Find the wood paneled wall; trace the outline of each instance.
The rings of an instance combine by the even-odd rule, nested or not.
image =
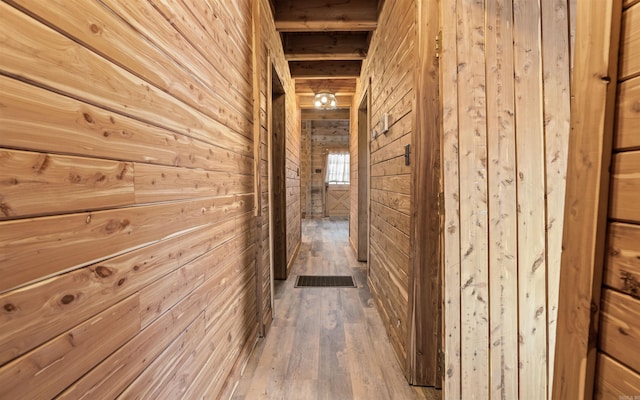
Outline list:
[[[303,174],[301,184],[305,191],[307,208],[302,209],[308,218],[320,218],[325,216],[325,180],[326,172],[325,168],[326,156],[329,151],[349,151],[349,120],[305,120],[303,128],[303,142],[308,153],[301,161]],[[320,172],[316,173],[319,168]]]
[[[640,6],[637,2],[617,0],[591,4],[580,3],[577,18],[576,61],[572,108],[572,136],[570,140],[564,240],[555,380],[553,398],[616,399],[634,398],[640,395],[640,296],[638,281],[640,277],[640,216],[639,209],[640,137],[636,123],[640,66]],[[602,24],[592,30],[595,21]]]
[[[0,399],[34,399],[95,397],[178,398],[216,398],[230,393],[233,381],[254,342],[258,326],[256,318],[254,160],[252,92],[252,1],[123,1],[107,0],[34,2],[19,0],[0,3],[0,240]],[[296,162],[296,109],[294,95],[290,119],[292,164]],[[266,13],[265,36],[276,37],[271,16]],[[276,57],[281,69],[286,65],[281,48]],[[292,94],[292,81],[283,73]],[[262,245],[267,260],[269,245]]]
[[[285,93],[285,151],[286,201],[287,205],[286,216],[286,247],[287,275],[301,241],[300,186],[299,168],[301,128],[300,113],[295,92],[295,85],[291,77],[280,39],[275,27],[272,11],[268,0],[258,0],[260,3],[261,27],[259,53],[260,65],[260,109],[261,145],[260,150],[261,158],[260,171],[261,169],[262,214],[263,262],[262,273],[258,275],[261,282],[264,324],[268,326],[271,316],[271,260],[269,245],[269,209],[270,205],[269,192],[269,172],[271,167],[269,163],[269,139],[271,119],[271,112],[269,103],[271,98],[271,69],[274,68],[283,86]]]
[[[569,130],[570,70],[568,1],[533,2],[521,0],[476,2],[460,0],[442,3],[441,93],[443,108],[445,228],[444,302],[445,310],[445,397],[449,399],[546,399],[550,394],[553,368],[567,149]]]
[[[352,116],[356,115],[367,84],[371,80],[370,92],[372,128],[381,133],[380,119],[383,114],[389,114],[389,131],[371,142],[371,219],[370,236],[369,285],[373,294],[399,362],[408,377],[409,371],[410,314],[409,307],[411,213],[411,166],[407,166],[404,159],[405,145],[411,144],[414,121],[415,94],[416,36],[417,9],[415,0],[385,1],[379,17],[378,27],[372,38],[368,56],[364,62],[352,108]],[[353,118],[351,148],[357,145],[357,118]],[[352,214],[357,211],[357,203],[352,203]],[[352,179],[357,175],[352,168]]]
[[[640,3],[627,2],[622,13],[616,111],[617,121],[613,138],[613,154],[611,159],[607,240],[602,284],[598,355],[596,371],[594,397],[598,399],[621,398],[632,395],[640,397],[640,202],[640,130],[636,124],[639,113],[636,106],[640,97]]]

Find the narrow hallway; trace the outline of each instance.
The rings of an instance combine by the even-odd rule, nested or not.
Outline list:
[[[369,399],[440,399],[440,392],[432,389],[408,386],[395,357],[367,285],[365,264],[357,262],[348,243],[348,220],[307,219],[302,222],[303,233],[301,250],[287,281],[276,281],[275,296],[275,317],[267,337],[258,343],[233,398],[237,400],[254,399]],[[316,275],[354,275],[358,288],[294,288],[296,277],[303,274]]]

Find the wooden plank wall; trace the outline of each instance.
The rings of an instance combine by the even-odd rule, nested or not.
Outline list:
[[[362,73],[358,82],[355,97],[355,115],[370,79],[371,112],[372,128],[381,133],[380,117],[387,112],[389,116],[389,131],[371,142],[371,219],[370,234],[369,285],[380,312],[393,348],[405,375],[409,376],[408,356],[410,336],[409,293],[410,265],[411,199],[411,166],[406,166],[404,159],[404,146],[411,143],[414,120],[415,92],[414,88],[415,78],[417,6],[415,0],[385,1],[380,14],[377,28],[372,38],[368,55],[363,64]],[[357,146],[357,118],[352,118],[355,137],[351,147]],[[352,203],[352,213],[357,211],[357,203]]]
[[[567,145],[569,130],[570,70],[568,5],[566,1],[534,2],[521,0],[476,2],[460,0],[442,5],[442,20],[441,93],[443,106],[445,222],[445,293],[445,397],[471,399],[507,398],[512,399],[546,399],[550,394],[553,361],[562,229]]]
[[[639,114],[636,105],[640,96],[640,3],[632,4],[628,1],[622,14],[618,84],[617,122],[613,140],[613,149],[610,187],[608,223],[601,303],[600,322],[594,399],[618,399],[627,396],[640,396],[640,245],[640,178],[640,131],[637,124]]]
[[[268,233],[269,229],[269,187],[268,172],[271,167],[267,165],[268,153],[268,127],[269,123],[268,108],[268,101],[271,97],[270,84],[267,79],[269,70],[273,67],[267,63],[270,59],[277,74],[283,85],[285,93],[286,145],[286,161],[285,165],[286,185],[286,199],[287,207],[286,214],[287,236],[286,245],[287,275],[301,241],[300,186],[299,166],[300,152],[301,124],[300,113],[295,92],[295,84],[291,77],[280,39],[276,30],[271,7],[268,0],[260,0],[262,20],[261,43],[261,74],[262,78],[260,108],[261,122],[261,153],[263,161],[261,165],[262,176],[261,185],[262,191],[263,239],[264,257],[263,270],[261,275],[263,296],[264,317],[268,319],[271,315],[271,309],[270,296],[271,288]]]
[[[597,353],[603,268],[604,263],[612,147],[614,133],[620,35],[620,26],[622,18],[622,0],[597,2],[582,2],[578,4],[575,27],[576,33],[571,103],[571,134],[569,142],[562,256],[556,349],[552,395],[554,400],[561,400],[569,398],[592,399],[593,395]],[[609,364],[602,371],[602,377],[609,377],[622,371],[615,365]],[[632,398],[637,393],[629,393],[629,397],[623,396],[614,398]]]
[[[0,204],[0,305],[0,397],[37,399],[94,397],[179,398],[216,398],[232,391],[233,382],[257,335],[254,227],[252,88],[252,2],[212,0],[205,3],[190,0],[125,2],[109,0],[31,2],[19,0],[0,2]],[[292,110],[291,130],[295,132],[295,114]]]
[[[326,156],[329,151],[349,151],[349,120],[311,120],[307,122],[310,136],[310,157],[309,161],[310,181],[308,185],[309,189],[309,208],[305,210],[308,217],[315,218],[321,218],[325,216],[325,180],[326,172],[325,168]],[[315,173],[318,168],[321,172]],[[306,182],[301,185],[306,185]]]

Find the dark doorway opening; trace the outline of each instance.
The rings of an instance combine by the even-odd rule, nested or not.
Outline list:
[[[271,110],[271,180],[272,184],[271,193],[272,207],[273,257],[274,279],[287,279],[287,242],[286,219],[286,124],[285,93],[283,85],[272,65],[271,82],[272,91],[271,96],[272,105]]]
[[[358,261],[368,261],[369,215],[369,134],[370,129],[369,125],[369,96],[366,92],[360,104],[358,111],[358,214],[357,212],[358,236],[357,257]]]

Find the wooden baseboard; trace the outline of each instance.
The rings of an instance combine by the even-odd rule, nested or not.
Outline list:
[[[300,249],[301,245],[301,239],[296,245],[296,247],[290,260],[288,260],[286,270],[286,275],[288,279],[292,266],[296,259]]]
[[[367,277],[367,283],[377,311],[380,317],[385,328],[385,332],[387,339],[390,343],[392,347],[396,360],[408,382],[410,381],[410,372],[407,368],[406,360],[402,360],[399,354],[395,350],[393,344],[393,340],[390,335],[388,329],[388,325],[392,322],[387,318],[383,315],[386,314],[380,297],[377,291],[375,286],[372,282],[370,277]]]
[[[232,399],[241,378],[244,374],[247,364],[257,345],[259,340],[258,333],[258,324],[256,324],[250,333],[233,367],[226,380],[226,382],[219,396],[220,399]]]
[[[263,319],[263,337],[267,337],[270,328],[273,321],[273,311],[270,307]]]
[[[352,237],[349,237],[349,243],[351,247],[354,252],[355,257],[358,259],[358,251],[356,246],[352,239]]]

